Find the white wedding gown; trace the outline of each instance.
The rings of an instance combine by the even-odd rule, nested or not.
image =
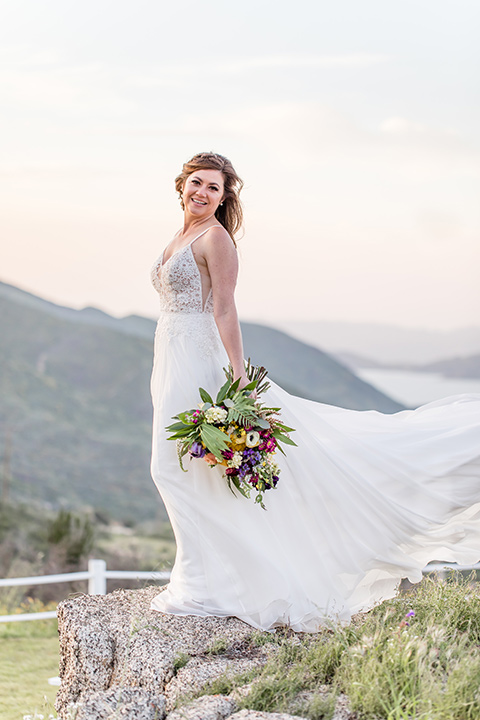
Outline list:
[[[186,460],[187,474],[180,470],[174,441],[167,441],[166,427],[177,413],[198,406],[200,386],[213,395],[226,380],[222,368],[229,363],[214,321],[211,294],[203,305],[201,277],[191,248],[194,241],[163,263],[163,254],[152,270],[153,283],[160,296],[161,311],[156,332],[152,390],[154,409],[152,476],[165,503],[176,538],[177,554],[169,585],[153,600],[152,607],[162,613],[235,616],[262,630],[285,624],[297,631],[315,632],[327,619],[348,620],[352,614],[394,595],[402,577],[419,582],[424,565],[435,559],[469,564],[480,560],[480,395],[461,395],[392,415],[343,409],[292,396],[274,384],[261,399],[266,405],[282,407],[282,421],[295,428],[296,447],[286,447],[287,457],[277,454],[281,472],[277,489],[265,493],[266,512],[252,501],[231,493],[219,468],[210,469],[202,459]]]

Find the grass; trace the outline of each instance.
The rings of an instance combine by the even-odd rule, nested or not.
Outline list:
[[[252,641],[260,646],[264,641],[276,643],[278,647],[262,670],[233,679],[219,679],[210,685],[209,692],[230,691],[247,682],[251,683],[248,693],[242,694],[239,706],[265,712],[288,712],[315,720],[329,720],[333,715],[336,699],[340,693],[347,695],[352,708],[362,720],[478,720],[480,716],[480,585],[453,574],[448,581],[426,578],[409,592],[382,604],[369,613],[357,617],[347,626],[338,625],[327,628],[317,635],[291,636],[260,636]]]
[[[268,642],[272,644],[271,656],[264,667],[240,676],[217,678],[204,692],[227,694],[249,683],[249,690],[239,696],[238,704],[242,707],[269,712],[288,712],[314,720],[331,720],[339,694],[348,696],[351,706],[360,720],[476,720],[480,717],[480,585],[453,573],[447,581],[429,577],[407,592],[354,619],[349,625],[331,625],[315,635],[297,635],[287,631],[273,634],[255,633],[251,641],[252,654]],[[20,720],[25,715],[40,712],[47,718],[52,713],[56,689],[47,685],[48,678],[58,674],[58,642],[56,636],[56,620],[0,625],[0,717],[4,720]],[[210,649],[211,655],[229,653],[229,641],[218,639]],[[189,658],[183,655],[176,657],[176,671],[184,666]],[[24,607],[24,611],[43,610],[33,601]]]
[[[0,717],[4,720],[22,720],[24,715],[42,714],[46,720],[50,714],[56,717],[53,705],[58,688],[48,685],[48,679],[58,675],[59,650],[56,619],[35,621],[0,624]],[[40,607],[39,602],[28,602],[20,609],[24,612],[33,612],[51,608]],[[4,610],[0,608],[0,615]]]

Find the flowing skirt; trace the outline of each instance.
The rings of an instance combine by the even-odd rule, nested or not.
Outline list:
[[[155,356],[151,387],[154,406],[152,475],[165,504],[176,538],[177,554],[169,586],[154,599],[151,607],[165,613],[238,617],[260,630],[286,624],[296,631],[315,632],[325,621],[348,621],[353,613],[370,608],[395,594],[402,577],[416,583],[422,576],[422,568],[432,559],[469,564],[480,560],[480,395],[461,395],[430,403],[417,409],[388,415],[373,411],[353,411],[294,397],[273,383],[261,399],[266,405],[282,407],[282,420],[295,429],[296,447],[286,446],[287,457],[276,454],[281,471],[277,488],[265,493],[266,512],[251,500],[232,494],[219,468],[210,468],[202,459],[185,460],[186,474],[180,469],[174,441],[167,441],[165,428],[174,414],[198,406],[200,386],[213,395],[226,380],[222,369],[229,363],[210,314],[198,313],[188,319],[193,332],[173,332],[168,322],[160,321],[155,338]]]

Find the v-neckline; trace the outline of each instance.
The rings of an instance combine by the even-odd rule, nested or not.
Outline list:
[[[200,237],[206,232],[213,227],[223,227],[220,225],[214,225],[210,226],[196,236],[186,245],[176,251],[166,260],[164,260],[165,251],[166,251],[171,243],[164,249],[161,258],[160,270],[175,256],[189,247]]]
[[[190,247],[191,243],[190,243],[185,246],[184,247],[179,249],[173,253],[172,254],[168,259],[164,261],[164,257],[165,251],[167,248],[164,249],[161,260],[160,269],[163,269],[176,255]]]

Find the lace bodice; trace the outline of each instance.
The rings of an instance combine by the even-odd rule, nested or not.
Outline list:
[[[192,245],[206,230],[197,236],[186,246],[175,253],[164,262],[165,250],[152,268],[151,273],[152,282],[159,295],[160,301],[160,315],[157,327],[157,336],[166,342],[170,338],[181,335],[193,339],[202,355],[208,356],[217,351],[221,343],[213,314],[213,298],[211,289],[203,305],[202,286],[202,278],[193,253]]]
[[[172,255],[167,261],[163,262],[165,250],[152,268],[152,282],[160,297],[161,311],[172,312],[192,313],[203,312],[213,313],[213,299],[211,289],[203,307],[202,292],[202,282],[201,275],[193,254],[192,244],[207,231],[206,230],[193,239],[189,244]]]

